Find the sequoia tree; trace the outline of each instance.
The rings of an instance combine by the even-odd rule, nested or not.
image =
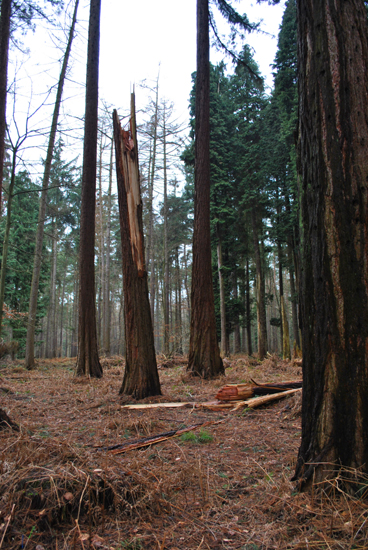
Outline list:
[[[195,188],[194,211],[193,255],[192,276],[190,341],[188,370],[197,375],[208,378],[224,373],[224,369],[217,341],[212,275],[211,254],[210,221],[210,108],[209,100],[210,92],[209,35],[209,13],[208,0],[197,0],[197,60],[195,122]]]
[[[301,279],[301,302],[303,367],[302,439],[294,478],[304,487],[313,480],[320,481],[332,476],[342,467],[368,471],[368,347],[368,158],[366,150],[368,139],[368,58],[367,19],[363,0],[298,0],[298,16],[299,96],[299,168],[301,183],[301,206],[303,221],[303,258]]]
[[[6,119],[7,78],[8,72],[8,56],[10,32],[11,10],[11,0],[2,0],[1,4],[0,25],[0,217],[1,215],[2,191],[3,172],[5,149]]]
[[[98,101],[99,49],[101,0],[91,0],[90,7],[87,64],[86,93],[82,185],[79,266],[79,314],[78,337],[78,351],[76,375],[89,375],[95,377],[102,377],[102,368],[99,361],[97,342],[96,319],[94,257],[95,233],[95,206],[97,151]]]

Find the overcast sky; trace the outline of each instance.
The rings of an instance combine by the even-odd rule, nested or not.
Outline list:
[[[195,70],[196,30],[196,0],[102,0],[100,62],[100,98],[121,113],[129,108],[130,92],[134,83],[136,87],[136,104],[138,112],[144,108],[147,102],[147,93],[138,86],[143,80],[152,85],[156,80],[160,65],[160,97],[164,97],[174,103],[177,116],[183,121],[188,119],[188,104],[190,91],[192,86],[191,75]],[[31,112],[40,105],[45,93],[57,80],[65,42],[61,38],[60,31],[43,29],[43,25],[38,22],[35,33],[29,33],[23,38],[24,46],[30,50],[26,56],[13,48],[11,54],[10,83],[17,72],[17,94],[15,116],[21,134],[24,128],[24,115],[28,108]],[[269,6],[266,1],[258,4],[249,0],[232,1],[239,13],[246,13],[251,22],[261,22],[262,33],[247,35],[246,40],[254,49],[254,56],[268,85],[272,86],[271,68],[277,48],[277,37],[284,7],[283,0],[279,5]],[[87,33],[89,10],[89,0],[81,0],[78,28],[72,51],[72,64],[68,85],[64,93],[63,113],[68,114],[69,140],[80,135],[85,98],[84,86],[86,67]],[[42,106],[32,120],[31,128],[49,130],[54,97],[54,92],[50,95],[48,108]],[[38,143],[34,138],[26,140],[26,146],[31,147],[25,158],[31,158],[34,170],[42,152]],[[224,58],[230,69],[231,61],[212,47],[211,60],[214,64]],[[228,29],[219,15],[216,20],[220,32],[225,33]],[[10,120],[12,101],[9,96],[8,109],[8,120]],[[67,0],[70,15],[75,1]],[[69,23],[66,19],[63,24],[68,28]]]
[[[177,107],[178,114],[186,114],[191,86],[191,73],[195,71],[196,55],[196,0],[140,0],[128,1],[104,0],[102,7],[101,46],[101,96],[118,106],[129,102],[129,93],[132,83],[138,83],[145,78],[152,81],[156,79],[160,62],[160,86],[162,95],[173,101]],[[254,57],[259,64],[262,73],[267,76],[268,85],[272,85],[270,66],[274,59],[277,45],[277,36],[285,2],[275,6],[269,6],[266,1],[261,4],[247,0],[242,0],[233,4],[240,13],[246,13],[250,21],[255,22],[263,21],[261,27],[266,33],[248,35],[247,40],[253,46],[255,53]],[[219,61],[225,56],[211,48],[211,62]],[[228,27],[221,24],[221,17],[217,17],[218,26],[224,33]],[[231,66],[231,62],[227,57],[226,62]]]

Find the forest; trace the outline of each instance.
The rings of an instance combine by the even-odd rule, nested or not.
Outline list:
[[[163,93],[159,66],[156,79],[134,85],[123,109],[107,103],[99,92],[101,0],[90,0],[82,7],[77,0],[1,0],[0,31],[0,440],[0,549],[33,548],[184,549],[367,548],[368,380],[367,163],[368,61],[367,3],[362,0],[285,0],[272,69],[273,88],[268,87],[246,37],[261,30],[229,0],[196,0],[196,70],[192,75],[188,124],[177,116],[175,102]],[[36,109],[22,106],[26,94],[9,70],[30,33],[36,35],[44,24],[63,34],[65,45],[59,45],[58,77]],[[75,131],[66,124],[76,44],[82,27],[85,52],[84,115]],[[215,47],[224,54],[222,62],[210,63],[210,51]],[[88,29],[79,25],[80,12],[88,6]],[[138,90],[144,90],[145,104],[137,104]],[[226,22],[229,36],[219,31]],[[29,145],[36,136],[41,146]]]

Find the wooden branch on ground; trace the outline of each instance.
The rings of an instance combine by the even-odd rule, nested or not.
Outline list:
[[[285,391],[269,395],[257,397],[250,399],[246,401],[233,403],[235,405],[233,410],[237,410],[243,407],[252,408],[256,408],[267,404],[302,391],[302,388],[296,388]]]
[[[152,436],[147,437],[132,441],[127,441],[125,443],[103,448],[111,454],[121,454],[126,452],[130,450],[138,449],[144,447],[156,444],[165,441],[170,438],[179,436],[183,434],[194,430],[201,427],[212,425],[220,423],[225,420],[222,419],[218,421],[208,421],[199,423],[185,428],[173,430]]]

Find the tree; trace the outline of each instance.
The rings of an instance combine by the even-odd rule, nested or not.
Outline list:
[[[42,9],[36,3],[31,0],[22,0],[18,1],[10,0],[1,0],[0,25],[0,216],[1,214],[3,172],[5,148],[6,126],[6,110],[7,88],[8,66],[9,42],[12,29],[11,23],[15,26],[16,21],[22,25],[30,26],[35,13],[43,17],[46,17]],[[62,0],[47,0],[53,6],[59,6]]]
[[[197,0],[197,56],[196,101],[195,150],[195,188],[192,281],[190,340],[188,370],[193,374],[208,378],[224,373],[224,367],[220,356],[217,339],[212,276],[210,225],[210,122],[209,103],[210,81],[209,52],[209,17],[208,0]]]
[[[4,338],[15,339],[19,344],[19,355],[24,356],[27,319],[27,311],[29,300],[32,273],[38,210],[39,185],[33,183],[27,172],[21,171],[15,175],[12,193],[10,188],[11,182],[4,181],[4,203],[11,201],[11,222],[7,239],[6,237],[8,216],[4,216],[0,225],[0,242],[8,241],[8,248],[6,265],[4,301],[7,307],[18,314],[10,316],[6,315],[4,319]],[[45,315],[47,298],[45,290],[49,276],[49,267],[46,247],[44,242],[42,254],[46,260],[42,265],[39,288],[36,325],[38,327],[40,319]]]
[[[5,147],[6,125],[6,109],[7,87],[8,63],[8,55],[10,31],[11,10],[12,0],[2,0],[1,4],[0,25],[0,214],[1,216],[2,193],[3,172],[4,164]]]
[[[237,156],[234,162],[236,177],[240,193],[239,199],[246,213],[245,222],[251,229],[256,270],[256,294],[258,338],[258,357],[262,360],[267,352],[266,296],[265,283],[265,257],[263,244],[265,236],[264,219],[267,215],[268,197],[265,192],[262,174],[262,161],[264,153],[261,142],[263,127],[263,113],[266,104],[263,81],[260,76],[259,69],[252,56],[250,48],[246,45],[243,49],[233,77],[232,82],[237,121],[236,126],[237,130],[234,141]]]
[[[102,368],[99,361],[97,341],[95,292],[94,248],[95,240],[95,206],[96,184],[98,113],[98,88],[100,21],[101,0],[91,0],[90,5],[87,64],[85,117],[82,186],[79,270],[79,313],[78,336],[78,353],[76,371],[77,375],[89,375],[98,378],[102,377]]]
[[[136,132],[134,94],[132,94],[130,129],[122,131],[116,110],[113,115],[120,219],[123,268],[125,334],[126,346],[126,363],[123,382],[119,393],[130,395],[137,399],[142,399],[151,395],[160,395],[161,393],[156,361],[152,323],[148,293],[147,273],[145,264],[141,197],[138,158],[138,146]]]
[[[294,478],[305,488],[313,480],[318,482],[336,474],[342,467],[368,472],[368,410],[366,403],[368,388],[368,294],[367,261],[368,233],[368,162],[365,145],[368,138],[368,69],[367,19],[363,1],[298,0],[299,110],[299,131],[298,148],[303,226],[302,243],[301,305],[303,357],[302,439]]]
[[[42,191],[40,200],[35,252],[34,261],[28,317],[26,356],[25,364],[27,369],[33,369],[35,364],[34,355],[35,320],[36,318],[37,298],[42,259],[42,250],[46,209],[47,194],[57,131],[57,127],[64,85],[68,64],[75,29],[79,0],[76,0],[74,10],[67,46],[64,57],[59,79],[51,127],[42,183]]]

